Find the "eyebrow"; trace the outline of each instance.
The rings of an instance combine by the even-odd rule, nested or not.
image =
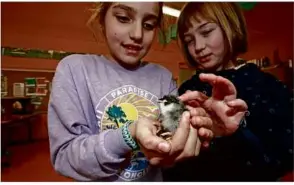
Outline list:
[[[157,15],[148,13],[148,15],[147,13],[144,17],[144,20],[150,20],[151,19],[158,20],[158,16]]]
[[[213,22],[207,22],[203,24],[198,27],[197,30],[202,28],[211,23]]]
[[[126,11],[131,12],[135,14],[138,12],[133,8],[122,4],[118,4],[114,6],[113,9],[122,9]],[[156,19],[157,21],[158,17],[158,16],[154,14],[148,13],[147,14],[143,16],[146,17],[143,19]]]
[[[214,23],[215,22],[206,22],[202,24],[195,30],[198,30],[206,26],[206,25]],[[190,34],[186,32],[185,34],[184,32],[184,36],[188,36]]]
[[[133,13],[137,13],[137,11],[131,7],[121,4],[118,4],[114,6],[113,9],[122,9]]]

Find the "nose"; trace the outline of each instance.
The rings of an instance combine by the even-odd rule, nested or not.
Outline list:
[[[205,40],[203,38],[199,37],[197,38],[195,38],[195,47],[194,45],[196,54],[198,54],[204,50],[205,48]]]
[[[135,23],[131,29],[130,34],[130,38],[136,42],[139,43],[142,41],[143,37],[143,31],[141,23],[137,22],[138,23]]]

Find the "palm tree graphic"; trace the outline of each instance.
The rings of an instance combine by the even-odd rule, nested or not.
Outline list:
[[[108,115],[108,119],[116,123],[117,128],[119,128],[119,123],[126,123],[128,121],[126,117],[126,115],[122,109],[121,107],[114,105],[110,107],[109,107],[107,111],[106,112]]]

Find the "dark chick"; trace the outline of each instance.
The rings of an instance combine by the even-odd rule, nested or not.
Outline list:
[[[177,128],[178,128],[179,122],[184,111],[188,109],[185,108],[185,106],[176,96],[172,95],[165,95],[163,98],[159,99],[158,104],[159,102],[159,107],[161,114],[160,112],[159,120],[161,123],[161,127],[162,127],[158,134],[164,137],[166,135],[172,136]]]

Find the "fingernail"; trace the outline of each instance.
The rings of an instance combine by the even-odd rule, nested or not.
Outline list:
[[[207,148],[209,145],[210,144],[206,141],[203,142],[203,147]]]
[[[169,152],[170,150],[170,145],[168,143],[164,142],[160,143],[159,142],[158,149],[161,150],[163,152]]]
[[[190,113],[187,111],[186,111],[183,113],[185,117],[190,117]]]

